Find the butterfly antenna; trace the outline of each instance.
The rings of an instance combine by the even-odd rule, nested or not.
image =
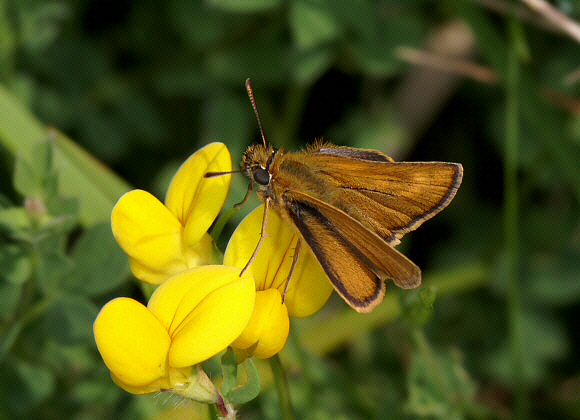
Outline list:
[[[235,170],[233,171],[228,171],[212,172],[208,172],[204,174],[204,178],[209,178],[217,176],[219,176],[227,174],[239,173],[242,171],[240,170]]]
[[[266,148],[266,142],[262,127],[261,121],[257,110],[251,85],[250,78],[247,78],[245,82],[246,89],[253,109],[257,120],[260,132],[263,142],[263,143]]]

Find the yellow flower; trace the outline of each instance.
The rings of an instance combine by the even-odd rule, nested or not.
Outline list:
[[[208,171],[231,171],[230,155],[225,145],[221,143],[211,143],[192,154],[182,165],[173,178],[167,191],[164,205],[149,193],[141,190],[133,190],[123,195],[112,210],[111,223],[113,234],[120,247],[128,254],[131,271],[138,279],[155,284],[161,283],[170,276],[190,268],[211,263],[212,239],[206,232],[219,212],[227,193],[230,179],[230,175],[207,178],[202,177]]]
[[[273,212],[269,212],[265,234],[257,254],[247,269],[254,275],[257,291],[254,311],[248,324],[240,336],[232,345],[246,355],[254,355],[260,358],[268,358],[280,351],[284,345],[289,331],[289,316],[300,317],[308,316],[320,309],[330,295],[332,287],[322,269],[303,242],[300,247],[299,256],[286,291],[284,303],[282,303],[282,295],[287,276],[289,272],[298,235],[292,230]],[[262,204],[242,220],[231,237],[224,255],[224,264],[242,267],[247,263],[259,239],[264,208]]]
[[[172,277],[159,286],[152,295],[147,307],[136,301],[128,298],[117,298],[109,302],[102,308],[93,325],[94,334],[98,349],[115,382],[125,390],[138,394],[166,390],[170,390],[202,402],[215,402],[217,392],[201,370],[191,372],[191,367],[209,358],[228,346],[245,328],[253,311],[255,298],[255,283],[250,272],[245,273],[240,277],[240,268],[221,266],[203,266],[185,271]]]
[[[280,292],[276,289],[261,290],[256,292],[255,308],[248,324],[242,333],[231,345],[238,350],[238,356],[242,356],[249,357],[253,355],[261,359],[268,358],[279,352],[285,344],[289,331],[289,319],[287,307],[283,304]]]

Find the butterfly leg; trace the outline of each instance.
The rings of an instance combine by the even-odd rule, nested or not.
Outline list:
[[[285,294],[292,274],[298,258],[300,246],[301,244],[300,238],[298,238],[294,251],[292,262],[289,272],[284,285],[282,296],[282,303],[284,302],[285,298]]]
[[[256,255],[261,243],[265,233],[267,218],[268,209],[270,204],[270,199],[266,198],[264,202],[264,211],[261,229],[260,237],[256,246],[253,252],[248,261],[244,267],[239,274],[240,278]]]
[[[246,193],[242,201],[234,205],[233,208],[237,209],[244,204],[247,199],[249,195],[252,190],[253,184],[254,183],[250,182]]]

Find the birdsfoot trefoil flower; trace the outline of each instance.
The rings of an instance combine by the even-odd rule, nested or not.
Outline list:
[[[298,234],[290,229],[274,212],[269,212],[265,235],[258,251],[247,270],[253,274],[256,286],[256,298],[254,311],[246,328],[232,345],[243,356],[254,355],[259,358],[268,358],[280,351],[284,345],[289,332],[289,316],[300,317],[308,316],[320,309],[328,299],[332,291],[332,287],[321,267],[304,244],[301,245],[298,258],[282,302],[282,296],[298,238]],[[238,226],[231,237],[224,255],[224,264],[242,267],[247,263],[259,240],[264,207],[261,205],[246,216]]]
[[[204,179],[204,173],[212,171],[231,171],[230,155],[225,145],[221,143],[212,143],[203,147],[191,155],[181,166],[172,179],[167,191],[164,204],[148,192],[140,190],[132,190],[122,196],[112,210],[111,223],[113,234],[119,245],[128,255],[131,270],[138,279],[155,284],[161,283],[172,275],[194,267],[211,263],[212,259],[212,239],[206,232],[219,212],[227,194],[230,178],[230,174]]]
[[[109,302],[102,308],[93,325],[94,334],[98,349],[115,382],[125,390],[137,394],[168,390],[198,401],[215,403],[221,398],[212,383],[198,367],[191,368],[221,351],[237,338],[246,326],[253,311],[255,298],[255,283],[250,271],[240,276],[240,268],[222,266],[205,266],[188,270],[172,277],[157,288],[146,306],[130,298],[117,298]]]

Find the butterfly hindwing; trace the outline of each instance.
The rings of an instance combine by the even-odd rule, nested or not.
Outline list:
[[[306,194],[290,190],[286,197],[288,215],[319,262],[336,289],[351,306],[360,311],[372,309],[382,298],[384,291],[383,279],[390,278],[399,286],[405,288],[417,287],[421,277],[419,268],[407,258],[370,230],[341,210]]]

